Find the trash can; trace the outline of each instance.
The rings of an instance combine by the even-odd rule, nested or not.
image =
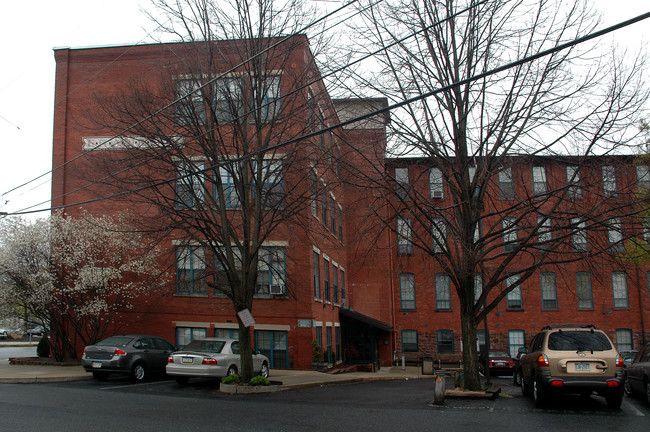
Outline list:
[[[433,357],[429,357],[425,356],[422,359],[422,375],[433,375],[435,374],[434,361]]]

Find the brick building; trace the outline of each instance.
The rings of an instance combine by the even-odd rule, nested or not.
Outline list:
[[[404,353],[417,359],[429,355],[447,361],[460,360],[460,322],[457,299],[439,264],[417,248],[404,252],[396,230],[383,230],[385,221],[392,227],[398,216],[380,201],[387,195],[372,183],[385,173],[406,182],[436,203],[449,203],[449,195],[431,175],[426,159],[384,160],[388,115],[381,114],[337,128],[330,127],[387,106],[385,99],[330,99],[304,36],[295,36],[285,43],[271,70],[268,87],[263,89],[267,117],[288,109],[280,121],[288,147],[272,157],[278,161],[294,150],[302,157],[282,174],[282,192],[302,197],[292,219],[277,225],[262,247],[265,267],[258,270],[252,332],[255,347],[270,356],[274,368],[311,368],[313,340],[323,347],[329,364],[342,362],[390,365]],[[169,134],[204,169],[214,161],[197,151],[179,118],[176,98],[200,89],[187,77],[203,76],[189,66],[194,54],[185,44],[158,44],[127,47],[110,47],[55,50],[56,74],[52,203],[74,216],[82,209],[95,213],[117,214],[127,209],[164,226],[172,218],[152,209],[151,201],[139,200],[136,194],[122,195],[99,174],[102,161],[118,155],[121,161],[132,159],[152,170],[158,167],[138,155],[152,148],[152,139],[124,118],[123,124],[105,115],[121,101],[100,105],[123,88],[155,88],[164,96],[140,103],[155,122],[164,116],[155,109],[171,108],[167,124],[160,120],[160,128]],[[548,322],[589,322],[608,330],[621,348],[637,347],[646,336],[644,312],[650,311],[648,268],[614,262],[602,256],[586,264],[579,261],[539,269],[523,283],[516,296],[510,296],[487,317],[491,345],[515,350],[531,339],[535,331]],[[188,242],[180,231],[171,228],[161,244],[169,258],[163,265],[172,281],[164,294],[141,300],[134,309],[123,313],[121,331],[158,334],[181,346],[200,336],[237,336],[238,323],[231,302],[214,287],[224,283],[217,259],[194,243]],[[223,73],[209,104],[215,110],[233,100],[219,99],[225,88],[242,98],[260,91],[248,88],[236,59],[246,41],[216,41],[220,58],[213,64],[215,76]],[[514,158],[513,175],[526,177],[533,185],[533,167],[545,166],[548,180],[567,186],[567,163],[551,159],[532,161]],[[632,200],[647,172],[637,167],[631,158],[616,158],[616,188],[627,201]],[[178,168],[166,171],[169,190],[161,195],[177,199],[189,190],[197,198],[195,186],[182,183]],[[591,182],[586,172],[597,172],[611,163],[598,158],[583,174],[583,188],[603,187],[602,176]],[[526,182],[511,182],[516,196],[526,196]],[[215,189],[210,178],[203,178],[207,200]],[[577,297],[575,293],[588,285],[591,298]],[[640,228],[625,216],[626,231]],[[182,106],[199,110],[190,97]],[[176,95],[165,94],[164,88],[175,89]],[[222,183],[229,177],[222,172]],[[493,183],[499,187],[498,174]]]

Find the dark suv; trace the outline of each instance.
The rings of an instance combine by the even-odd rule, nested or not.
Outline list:
[[[543,406],[553,392],[576,393],[588,396],[595,392],[605,397],[608,408],[619,408],[622,402],[624,377],[624,365],[623,360],[607,335],[592,325],[586,326],[546,326],[534,337],[526,354],[520,358],[521,387],[523,395],[533,395],[537,406]]]

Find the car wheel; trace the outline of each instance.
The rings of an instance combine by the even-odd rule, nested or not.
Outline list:
[[[104,372],[92,372],[94,380],[95,379],[101,381],[106,381],[108,377],[108,373]]]
[[[530,392],[530,388],[525,384],[525,381],[523,375],[521,375],[519,380],[520,384],[521,391],[524,396],[530,396],[531,390]]]
[[[183,386],[188,384],[189,380],[189,377],[178,377],[175,379],[178,384]]]
[[[144,381],[147,376],[147,372],[145,366],[141,363],[136,363],[132,368],[131,375],[134,380],[138,382],[140,382]]]
[[[237,374],[238,371],[237,370],[236,366],[233,365],[229,367],[226,374],[228,376]]]
[[[547,397],[546,396],[546,391],[543,385],[539,379],[535,379],[533,382],[533,396],[535,403],[536,407],[541,408],[545,406]]]
[[[629,396],[633,396],[633,391],[631,385],[631,383],[627,375],[625,375],[624,382],[624,390],[625,394]]]
[[[267,378],[269,377],[269,368],[267,363],[265,362],[264,361],[261,367],[260,374],[262,377]]]
[[[609,408],[614,409],[618,409],[621,407],[623,395],[620,391],[615,393],[610,393],[605,396],[608,409]]]

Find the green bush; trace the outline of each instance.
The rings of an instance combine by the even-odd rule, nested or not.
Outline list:
[[[270,385],[270,380],[260,375],[261,376],[256,376],[251,379],[249,383],[252,386],[266,386]]]
[[[45,336],[40,339],[40,340],[37,346],[37,356],[40,357],[49,357],[50,355],[50,348],[48,340],[49,339]]]
[[[229,375],[221,379],[221,383],[224,384],[238,384],[240,381],[240,376],[237,374],[231,374],[233,375]]]

